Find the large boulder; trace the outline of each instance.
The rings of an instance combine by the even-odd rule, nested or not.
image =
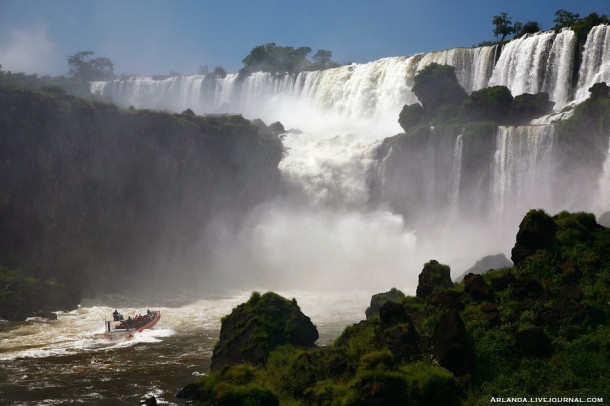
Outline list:
[[[519,230],[516,237],[516,243],[511,252],[511,258],[516,267],[520,266],[525,259],[536,252],[537,250],[550,248],[555,243],[557,228],[556,224],[550,216],[542,210],[530,210],[523,219],[519,226]]]
[[[247,302],[238,306],[227,316],[222,319],[220,338],[213,351],[211,370],[216,371],[226,366],[244,363],[255,365],[262,365],[272,350],[280,345],[289,344],[305,348],[312,347],[319,336],[318,331],[309,318],[301,312],[296,300],[288,300],[272,292],[261,295],[255,291]]]
[[[432,260],[425,264],[423,269],[419,276],[419,280],[416,292],[416,296],[425,298],[431,295],[436,288],[447,288],[453,286],[450,275],[450,270],[449,266],[441,264],[437,260]]]
[[[435,326],[432,338],[432,354],[439,364],[453,373],[456,377],[460,377],[471,374],[474,369],[474,352],[468,342],[464,323],[455,309],[450,309],[441,314]]]
[[[481,275],[473,274],[472,273],[465,276],[464,281],[464,289],[466,293],[474,299],[477,300],[493,301],[495,296],[492,288],[486,283]]]
[[[379,315],[380,307],[385,303],[389,301],[398,302],[405,297],[404,293],[399,290],[393,287],[390,291],[376,294],[371,297],[370,305],[365,312],[367,320],[375,316]]]

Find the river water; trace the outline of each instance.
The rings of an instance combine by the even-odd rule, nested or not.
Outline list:
[[[118,296],[84,300],[80,308],[70,312],[59,312],[57,320],[50,321],[33,317],[24,322],[0,321],[0,405],[124,404],[136,405],[150,396],[155,396],[159,404],[182,404],[174,395],[184,386],[210,370],[212,351],[220,332],[220,318],[230,312],[232,308],[248,299],[251,292],[241,292],[228,297],[208,298],[181,297],[163,300],[162,306],[134,298]],[[328,345],[339,335],[345,326],[363,319],[372,292],[319,293],[300,291],[278,292],[286,298],[295,298],[304,313],[310,317],[321,333],[317,345]],[[162,317],[155,327],[137,334],[132,339],[110,342],[100,338],[104,328],[104,319],[109,319],[116,307],[126,316],[145,312],[148,308],[161,310]]]

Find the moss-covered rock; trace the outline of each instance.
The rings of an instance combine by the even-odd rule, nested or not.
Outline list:
[[[268,292],[263,295],[255,292],[247,302],[238,306],[228,315],[223,318],[220,334],[220,339],[214,349],[211,368],[214,372],[225,366],[246,363],[254,365],[262,365],[272,350],[278,346],[288,344],[306,348],[312,347],[319,336],[318,331],[309,318],[302,313],[295,300],[290,301],[272,292]]]
[[[379,315],[379,311],[382,305],[386,303],[387,301],[398,302],[406,296],[399,290],[393,287],[390,291],[376,294],[371,297],[371,301],[369,307],[365,311],[365,313],[367,320]]]
[[[519,230],[516,237],[516,243],[512,250],[512,254],[511,258],[515,266],[520,266],[523,260],[540,249],[550,248],[555,243],[556,225],[552,218],[542,210],[530,210],[521,222],[519,226]]]
[[[18,270],[11,270],[0,265],[0,319],[15,321],[23,321],[29,317],[40,317],[52,319],[56,319],[55,311],[67,311],[75,309],[81,301],[79,292],[75,289],[51,280],[42,280],[28,276]]]
[[[431,295],[435,289],[439,289],[451,287],[453,283],[451,279],[449,266],[441,264],[435,260],[431,260],[425,264],[423,269],[419,276],[419,280],[416,292],[417,297],[425,298]]]

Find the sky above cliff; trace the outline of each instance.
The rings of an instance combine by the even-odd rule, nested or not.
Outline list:
[[[147,75],[173,72],[194,73],[201,65],[222,66],[229,72],[237,72],[242,66],[241,61],[255,46],[271,42],[284,46],[309,46],[314,50],[323,49],[332,51],[334,60],[341,62],[366,62],[389,56],[402,56],[457,47],[469,47],[493,38],[492,17],[506,11],[516,22],[538,21],[542,29],[552,28],[555,10],[563,9],[585,16],[592,12],[610,15],[610,0],[470,0],[466,1],[442,0],[156,0],[0,0],[0,64],[6,70],[55,75],[67,74],[67,56],[83,50],[95,51],[95,56],[107,56],[114,62],[116,73]]]

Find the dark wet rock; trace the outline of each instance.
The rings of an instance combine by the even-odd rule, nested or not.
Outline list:
[[[405,306],[405,310],[408,315],[413,322],[418,325],[420,325],[428,316],[426,313],[414,307],[410,306]]]
[[[435,326],[432,338],[432,354],[439,364],[453,373],[457,377],[471,373],[474,369],[474,352],[468,342],[464,323],[455,309],[450,309],[441,314]]]
[[[499,291],[503,291],[507,289],[511,283],[515,282],[515,275],[511,272],[507,272],[500,275],[495,275],[491,278],[490,283],[494,290]]]
[[[516,298],[520,299],[531,298],[538,298],[542,294],[544,289],[540,283],[536,280],[528,276],[523,277],[518,279],[513,282],[513,294]]]
[[[383,326],[387,326],[400,323],[412,323],[412,322],[405,309],[404,306],[398,303],[390,301],[386,301],[381,307],[379,311],[380,320]]]
[[[486,283],[481,275],[469,274],[464,277],[464,289],[466,293],[474,299],[477,300],[494,301],[494,293],[492,288]]]
[[[446,265],[441,264],[435,260],[432,260],[425,264],[423,269],[419,276],[419,280],[416,292],[417,297],[425,298],[431,295],[434,290],[438,288],[445,288],[453,286],[450,275],[450,268]]]
[[[278,121],[279,122],[275,122],[269,125],[269,129],[271,133],[276,134],[281,134],[286,132],[284,127],[282,123]]]
[[[150,406],[157,406],[157,401],[155,396],[153,396],[146,399],[146,400],[141,403],[141,405]]]
[[[450,309],[463,310],[464,308],[464,304],[462,301],[464,295],[460,292],[449,290],[451,291],[439,291],[433,292],[428,301],[428,303],[434,306]]]
[[[189,400],[193,401],[199,399],[203,396],[203,392],[201,391],[200,386],[194,383],[189,383],[176,394],[176,397],[182,399]]]
[[[520,266],[525,258],[533,254],[538,250],[550,248],[555,242],[557,228],[556,224],[550,216],[541,210],[530,210],[521,222],[519,226],[519,230],[516,237],[516,243],[511,252],[511,258],[516,267]]]
[[[366,309],[365,313],[367,319],[379,315],[379,310],[382,305],[388,301],[398,302],[406,296],[399,290],[393,287],[390,291],[376,294],[371,297],[370,306]]]
[[[548,356],[552,351],[552,346],[550,341],[541,328],[537,327],[533,327],[531,328],[517,332],[515,336],[516,342],[516,350],[521,354],[525,356],[536,357],[542,358]]]
[[[397,359],[404,360],[408,360],[420,355],[420,349],[419,345],[420,337],[412,323],[402,323],[386,329],[381,333],[379,338],[384,347],[387,347]]]
[[[290,301],[272,292],[261,295],[255,292],[247,302],[235,307],[231,313],[223,318],[221,327],[220,338],[214,349],[212,357],[212,371],[216,371],[225,366],[246,363],[254,365],[262,365],[271,351],[279,345],[288,344],[305,348],[312,347],[319,336],[318,331],[309,318],[301,312],[295,300]]]
[[[495,255],[489,255],[482,258],[478,261],[470,268],[455,280],[460,282],[466,275],[470,273],[477,274],[482,274],[491,269],[499,269],[503,268],[512,267],[513,263],[507,259],[505,255],[500,253]]]

